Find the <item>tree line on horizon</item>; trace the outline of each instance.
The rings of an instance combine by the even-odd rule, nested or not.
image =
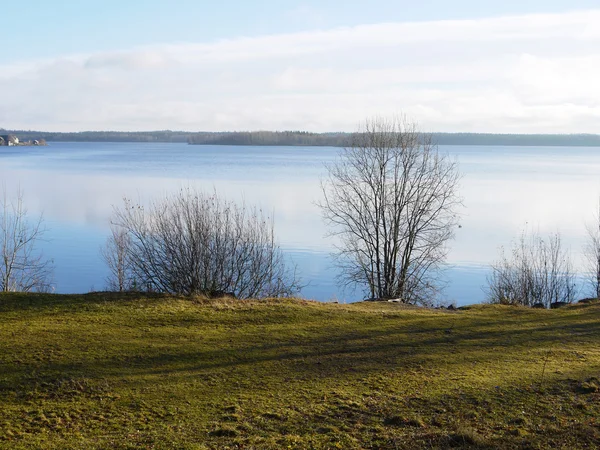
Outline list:
[[[15,134],[22,140],[44,139],[49,142],[98,142],[185,143],[193,145],[228,145],[251,146],[315,146],[346,147],[350,146],[355,133],[339,132],[316,133],[305,131],[238,131],[216,132],[199,132],[160,130],[147,132],[95,131],[71,132],[51,132],[28,130],[12,130],[0,128],[0,134]],[[446,133],[426,133],[437,145],[491,145],[514,146],[586,146],[595,147],[600,146],[600,134],[510,134],[488,133]]]

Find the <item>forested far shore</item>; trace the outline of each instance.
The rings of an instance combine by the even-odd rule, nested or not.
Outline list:
[[[25,130],[10,130],[0,128],[0,134],[14,134],[24,141],[43,140],[50,142],[139,142],[188,143],[194,145],[229,145],[252,146],[322,146],[345,147],[351,144],[353,134],[342,132],[316,133],[299,131],[196,132],[164,130],[145,132],[94,131],[74,132],[52,132]],[[514,146],[581,146],[600,147],[600,134],[505,134],[483,133],[430,133],[434,142],[440,145],[481,145]]]
[[[100,131],[68,132],[53,132],[29,130],[12,130],[0,128],[0,134],[14,134],[21,140],[43,139],[48,142],[158,142],[187,143],[188,139],[194,133],[188,132],[172,131],[168,130],[164,131],[138,132]]]
[[[315,133],[295,131],[274,132],[264,131],[252,132],[193,133],[188,139],[189,144],[202,145],[242,145],[265,146],[321,146],[346,147],[351,145],[353,133]],[[600,135],[590,134],[572,134],[568,135],[550,134],[502,134],[480,133],[430,133],[434,143],[441,145],[472,145],[529,146],[600,146]]]

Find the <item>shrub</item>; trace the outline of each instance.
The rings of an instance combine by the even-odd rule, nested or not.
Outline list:
[[[273,221],[260,210],[221,199],[216,193],[208,194],[188,188],[154,202],[148,207],[142,207],[125,198],[123,207],[115,210],[113,224],[127,234],[125,255],[129,273],[123,276],[129,280],[134,280],[138,289],[185,295],[212,295],[216,292],[230,293],[239,298],[250,298],[290,296],[300,290],[295,267],[289,268],[282,252],[275,239]],[[120,235],[114,232],[109,239]]]
[[[572,303],[576,294],[575,275],[572,268],[569,254],[562,246],[559,233],[555,233],[544,239],[537,234],[528,235],[525,231],[508,256],[502,249],[500,260],[492,266],[492,272],[488,280],[488,291],[490,303],[514,304],[538,307],[542,305],[547,308],[556,303]]]

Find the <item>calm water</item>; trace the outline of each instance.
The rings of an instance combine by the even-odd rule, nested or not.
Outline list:
[[[329,255],[333,247],[314,202],[321,198],[319,183],[325,171],[325,164],[335,160],[336,148],[191,146],[180,144],[81,143],[52,143],[46,148],[0,148],[0,179],[10,195],[20,186],[25,195],[25,203],[31,215],[43,212],[49,231],[46,236],[50,240],[42,244],[46,255],[56,261],[55,284],[57,293],[86,292],[104,288],[107,274],[99,256],[99,248],[105,241],[113,205],[120,205],[124,196],[143,202],[189,185],[217,191],[228,198],[239,199],[273,212],[279,242],[298,265],[302,279],[309,284],[302,293],[305,297],[321,300],[353,301],[361,298],[361,293],[344,292],[336,285],[335,274]],[[525,226],[538,229],[542,233],[560,231],[578,266],[583,270],[581,251],[585,238],[585,223],[592,221],[600,192],[600,148],[455,146],[439,148],[457,159],[464,177],[460,185],[464,203],[462,226],[451,244],[444,299],[461,305],[485,300],[484,286],[489,263],[497,257],[499,247],[509,245]]]

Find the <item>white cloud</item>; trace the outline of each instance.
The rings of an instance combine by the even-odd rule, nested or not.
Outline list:
[[[224,40],[210,43],[165,44],[151,47],[85,55],[62,55],[54,59],[10,63],[0,67],[0,127],[60,130],[109,129],[183,129],[196,130],[271,129],[352,130],[366,115],[406,112],[428,130],[514,132],[595,132],[600,114],[600,86],[595,79],[600,70],[600,10],[558,14],[546,14],[474,20],[376,24],[319,31]]]
[[[86,60],[84,66],[89,69],[104,68],[113,68],[111,67],[133,70],[155,68],[164,68],[173,62],[169,56],[168,52],[147,50],[102,54],[93,55]]]

